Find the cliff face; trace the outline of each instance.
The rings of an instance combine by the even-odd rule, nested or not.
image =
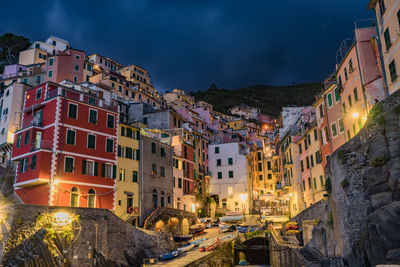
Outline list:
[[[337,150],[331,157],[326,168],[326,176],[331,180],[332,190],[329,203],[332,210],[333,227],[335,231],[335,247],[330,251],[329,256],[342,256],[346,265],[351,266],[374,266],[380,263],[400,263],[400,92],[397,92],[375,106],[371,111],[367,123],[357,136]]]

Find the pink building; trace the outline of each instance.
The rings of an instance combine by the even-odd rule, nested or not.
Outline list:
[[[46,62],[46,81],[56,82],[56,83],[60,82],[64,80],[68,80],[73,81],[79,83],[83,82],[83,73],[84,67],[85,55],[84,51],[70,48],[64,51],[56,51],[54,56],[48,55]]]

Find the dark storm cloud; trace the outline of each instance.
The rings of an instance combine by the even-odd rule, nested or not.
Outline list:
[[[3,1],[0,11],[0,33],[12,32],[26,36],[33,40],[43,40],[50,35],[55,35],[70,41],[73,46],[91,53],[96,52],[114,59],[124,64],[134,63],[142,66],[149,70],[156,86],[163,90],[178,88],[190,90],[206,89],[212,81],[220,87],[233,88],[254,84],[290,84],[294,82],[319,81],[323,79],[334,69],[336,52],[342,40],[352,35],[355,20],[373,16],[366,10],[367,0],[282,0],[278,1],[262,0],[133,0],[107,1],[50,1],[18,1],[18,7],[14,1]]]

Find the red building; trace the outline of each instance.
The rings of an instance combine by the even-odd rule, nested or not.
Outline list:
[[[114,209],[115,176],[117,160],[116,156],[118,113],[117,106],[104,105],[101,92],[88,89],[81,91],[50,82],[30,89],[26,92],[21,127],[15,134],[12,159],[18,162],[14,187],[16,193],[23,202],[29,204],[84,207],[94,207],[110,209]]]

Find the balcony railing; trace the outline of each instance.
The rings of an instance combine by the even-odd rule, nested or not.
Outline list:
[[[31,151],[39,150],[40,149],[52,150],[53,146],[53,141],[47,140],[42,140],[38,141],[35,141],[31,143]]]

